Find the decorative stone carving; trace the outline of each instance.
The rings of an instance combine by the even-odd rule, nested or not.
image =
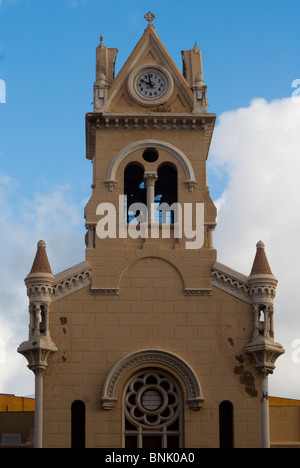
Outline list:
[[[211,296],[212,294],[212,290],[210,289],[194,289],[186,288],[184,291],[185,296]]]
[[[115,288],[93,288],[92,290],[91,288],[90,294],[93,295],[112,296],[118,296],[119,294],[119,289]]]
[[[65,296],[81,289],[89,285],[91,281],[91,275],[88,263],[83,261],[82,263],[65,272],[65,276],[59,275],[56,277],[56,281],[54,285],[53,290],[52,302],[54,302],[61,298]]]
[[[229,269],[220,263],[216,263],[212,269],[211,276],[212,274],[212,281],[214,286],[246,302],[251,304],[252,300],[249,293],[248,278],[245,276],[233,271],[234,270]]]
[[[120,360],[110,371],[105,381],[102,396],[102,400],[103,408],[107,410],[114,409],[117,399],[117,390],[120,382],[124,376],[136,367],[141,366],[150,366],[161,365],[176,373],[182,379],[186,386],[189,405],[192,410],[199,410],[204,400],[198,378],[190,366],[183,360],[171,352],[155,349],[148,349],[135,352]]]
[[[28,362],[28,368],[33,371],[36,376],[39,372],[43,375],[46,370],[48,366],[48,359],[57,352],[57,348],[55,344],[49,339],[41,337],[42,338],[32,342],[26,342],[21,345],[18,349],[18,353],[22,354],[26,358]]]
[[[285,351],[281,345],[271,340],[267,340],[263,337],[254,340],[244,348],[245,352],[253,356],[255,360],[255,368],[261,373],[265,375],[273,374],[275,367],[275,363],[278,357],[285,353]]]
[[[191,181],[186,181],[184,182],[186,187],[187,187],[190,192],[192,192],[195,187],[197,186],[197,182],[193,180],[189,180]]]
[[[183,168],[185,172],[186,179],[186,183],[189,184],[189,190],[192,191],[196,183],[195,180],[195,175],[192,164],[188,158],[181,150],[170,144],[162,141],[151,139],[147,139],[132,143],[124,148],[119,152],[115,156],[111,162],[109,166],[105,183],[105,184],[111,192],[116,184],[116,175],[119,167],[123,160],[134,151],[149,148],[149,147],[163,150],[166,151],[176,158]]]
[[[117,181],[115,180],[105,180],[104,183],[108,190],[111,192],[113,191],[117,184]]]
[[[148,25],[149,23],[153,23],[151,22],[155,19],[155,15],[150,11],[143,17],[148,21]]]

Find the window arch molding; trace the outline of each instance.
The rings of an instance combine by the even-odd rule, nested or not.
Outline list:
[[[159,150],[163,150],[173,155],[179,162],[182,166],[184,170],[186,178],[185,184],[190,191],[192,191],[196,184],[195,178],[195,174],[191,163],[185,154],[181,150],[167,142],[163,142],[158,140],[150,139],[143,140],[131,143],[117,153],[111,162],[107,173],[107,177],[105,183],[109,190],[112,192],[117,183],[116,177],[117,171],[120,165],[125,158],[133,152],[137,150],[144,149],[150,147]]]
[[[190,409],[195,410],[199,410],[204,400],[199,380],[192,368],[183,359],[172,353],[164,350],[154,349],[147,349],[132,353],[123,358],[115,364],[107,376],[104,385],[102,395],[102,402],[104,410],[110,410],[114,409],[117,402],[117,392],[118,386],[123,377],[130,373],[138,367],[143,366],[152,367],[156,365],[162,365],[179,376],[185,385],[187,392]]]

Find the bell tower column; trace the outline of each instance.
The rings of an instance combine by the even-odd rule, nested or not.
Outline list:
[[[147,192],[147,201],[148,219],[149,224],[153,224],[155,220],[155,209],[154,205],[155,201],[155,183],[158,178],[157,172],[153,172],[145,172],[144,175],[144,180],[146,184]]]

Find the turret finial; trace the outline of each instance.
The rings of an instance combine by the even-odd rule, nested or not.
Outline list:
[[[103,39],[103,35],[101,35],[100,38],[100,48],[103,49],[104,48]]]

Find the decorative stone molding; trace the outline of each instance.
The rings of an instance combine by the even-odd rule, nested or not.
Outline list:
[[[48,360],[58,351],[57,347],[50,338],[41,337],[35,341],[25,342],[18,347],[18,353],[22,354],[26,358],[28,362],[28,368],[33,371],[35,375],[44,375],[45,372],[48,366]]]
[[[119,294],[119,289],[115,288],[92,288],[90,291],[90,295],[110,296],[118,296]]]
[[[145,172],[144,175],[144,181],[145,181],[147,186],[153,186],[154,188],[156,182],[158,178],[157,172],[155,171],[153,172]]]
[[[272,275],[262,274],[258,274],[249,276],[249,294],[251,298],[253,303],[258,303],[273,304],[276,294],[276,287],[278,282],[276,278]]]
[[[47,302],[51,302],[52,298],[52,292],[53,287],[50,281],[47,281],[47,279],[41,278],[36,278],[36,283],[32,284],[27,283],[27,294],[30,299],[31,302],[41,301],[47,303]]]
[[[184,182],[186,187],[187,187],[190,192],[192,192],[195,187],[197,187],[197,182],[193,180],[189,181],[186,181]]]
[[[115,114],[111,113],[107,114],[98,112],[88,113],[86,116],[86,142],[87,158],[91,160],[95,157],[95,152],[96,130],[101,128],[114,130],[123,129],[136,129],[161,130],[170,130],[183,129],[201,131],[205,131],[205,148],[206,158],[208,155],[209,149],[212,138],[213,131],[215,123],[215,114],[199,114],[201,115],[180,114],[176,115],[170,112],[170,109],[166,106],[158,106],[155,108],[151,109],[151,113],[147,114],[131,115]]]
[[[117,184],[117,181],[115,180],[105,180],[104,183],[108,190],[111,192],[113,191]]]
[[[116,155],[113,159],[109,167],[105,183],[109,190],[112,191],[116,184],[116,177],[117,171],[120,165],[125,158],[133,152],[137,150],[144,149],[151,147],[163,150],[173,155],[179,162],[182,166],[185,172],[186,180],[185,184],[188,186],[189,191],[192,191],[196,183],[194,171],[191,163],[185,154],[181,150],[170,144],[166,142],[161,141],[152,139],[147,139],[132,143],[127,146],[120,151]]]
[[[186,288],[184,291],[185,296],[211,296],[212,294],[212,290],[210,289],[194,289]]]
[[[55,276],[55,281],[56,279],[53,289],[52,303],[66,296],[87,286],[91,283],[91,274],[89,264],[86,262],[82,262],[74,267],[67,270]]]
[[[281,345],[277,343],[272,340],[267,340],[263,337],[253,340],[253,341],[244,348],[245,352],[253,356],[255,361],[255,367],[257,371],[265,375],[273,374],[275,367],[275,363],[279,356],[280,356],[286,352]]]
[[[252,303],[252,299],[249,294],[248,277],[245,276],[217,262],[216,262],[211,272],[213,286],[214,286],[250,304]]]
[[[165,369],[169,369],[177,374],[184,382],[187,390],[189,406],[193,410],[199,410],[204,400],[198,378],[193,370],[184,360],[172,353],[167,351],[156,349],[148,349],[135,352],[123,358],[118,362],[115,365],[108,374],[104,384],[102,396],[102,403],[105,410],[113,410],[117,401],[117,391],[119,384],[123,378],[127,374],[137,367],[142,366],[149,367],[157,365],[163,365]]]

